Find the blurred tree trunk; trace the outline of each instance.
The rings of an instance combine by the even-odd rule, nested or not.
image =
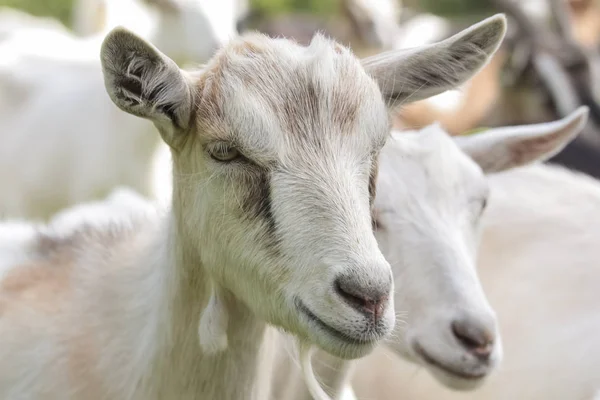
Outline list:
[[[412,8],[444,16],[466,16],[474,14],[475,15],[494,12],[494,8],[488,0],[402,0],[404,5]]]

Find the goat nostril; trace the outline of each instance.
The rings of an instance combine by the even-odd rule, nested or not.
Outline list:
[[[489,358],[492,352],[494,344],[494,336],[492,332],[482,327],[462,321],[456,321],[452,323],[452,332],[459,342],[471,353],[480,359],[484,360]]]
[[[362,289],[358,286],[354,285],[343,279],[337,279],[334,284],[336,292],[341,297],[351,306],[361,312],[369,316],[372,316],[375,321],[379,320],[385,308],[385,304],[387,300],[387,295],[383,295],[367,289]]]

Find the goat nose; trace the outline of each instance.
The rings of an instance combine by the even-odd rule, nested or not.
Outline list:
[[[495,335],[493,329],[487,327],[480,323],[464,319],[462,320],[457,320],[452,323],[452,331],[455,337],[464,348],[472,354],[481,360],[487,360],[490,356],[494,347]]]
[[[363,282],[357,282],[357,279],[347,276],[341,276],[334,281],[336,293],[348,304],[355,309],[369,317],[373,318],[376,323],[379,320],[385,309],[389,296],[389,292],[391,287],[391,283],[382,285],[366,284]]]

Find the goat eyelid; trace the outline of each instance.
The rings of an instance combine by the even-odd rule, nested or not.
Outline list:
[[[207,151],[211,158],[216,161],[222,163],[226,163],[245,158],[239,150],[232,144],[225,142],[216,142],[207,146]]]

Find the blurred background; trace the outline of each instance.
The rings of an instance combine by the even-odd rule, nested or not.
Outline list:
[[[437,119],[455,135],[483,126],[539,122],[566,115],[580,103],[590,105],[592,112],[591,124],[580,138],[554,160],[598,177],[600,170],[597,154],[600,150],[600,135],[597,131],[600,115],[596,102],[598,47],[600,39],[600,8],[597,0],[402,0],[367,0],[357,1],[335,0],[251,0],[238,2],[235,6],[241,9],[237,23],[239,30],[256,29],[275,36],[284,35],[306,43],[315,31],[320,30],[351,46],[361,55],[396,47],[408,47],[442,39],[478,20],[499,11],[507,12],[511,18],[511,30],[502,50],[488,68],[466,88],[461,89],[462,97],[455,93],[449,93],[431,101],[410,106],[399,117],[398,125],[417,128]],[[70,28],[74,26],[75,0],[0,0],[0,5],[21,9],[33,15],[56,18]],[[398,24],[397,28],[389,25],[392,15]]]
[[[143,36],[181,65],[206,62],[218,47],[230,37],[248,30],[257,30],[273,36],[289,37],[306,44],[315,32],[320,31],[351,47],[360,57],[388,50],[419,46],[442,40],[487,16],[503,11],[509,18],[509,30],[501,48],[486,67],[463,87],[401,108],[393,120],[396,129],[414,129],[439,121],[453,135],[474,133],[486,127],[543,122],[564,117],[581,105],[586,105],[591,109],[590,120],[583,133],[552,161],[600,178],[600,108],[597,101],[600,89],[600,0],[201,0],[0,0],[0,130],[9,146],[5,149],[0,170],[11,170],[15,164],[23,165],[23,157],[31,157],[28,169],[23,171],[18,189],[26,194],[5,201],[0,210],[1,215],[45,218],[65,206],[103,196],[117,184],[130,186],[145,195],[156,194],[156,181],[168,181],[167,153],[148,122],[116,112],[103,89],[98,57],[102,37],[114,26],[123,25]],[[151,178],[147,172],[156,147],[162,153],[163,167],[154,167]],[[61,153],[47,151],[52,147],[50,138],[63,140]],[[30,139],[41,136],[36,152],[31,153]],[[136,160],[126,162],[116,155],[124,152]],[[29,204],[33,197],[40,201]]]

